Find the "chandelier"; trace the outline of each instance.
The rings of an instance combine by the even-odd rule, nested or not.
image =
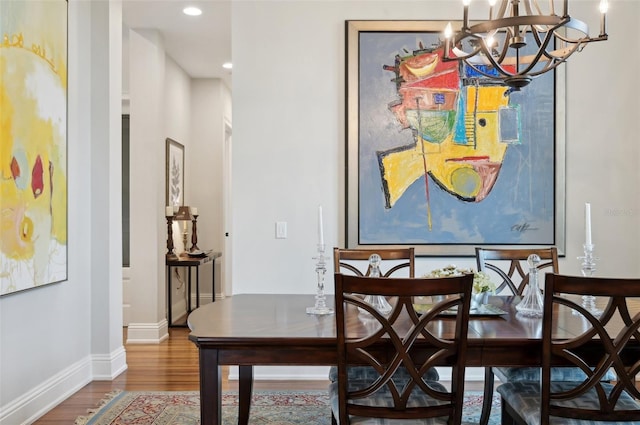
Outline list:
[[[443,60],[448,61],[462,61],[475,73],[511,87],[517,90],[529,84],[534,77],[554,69],[569,58],[576,51],[581,51],[588,42],[607,40],[606,25],[607,0],[600,0],[600,34],[596,37],[590,37],[587,24],[569,15],[568,0],[487,0],[489,20],[469,22],[469,7],[472,0],[463,0],[463,15],[462,28],[454,34],[450,22],[445,29],[445,48]],[[539,5],[544,2],[549,4],[545,9]],[[562,9],[556,9],[556,2],[562,5]]]

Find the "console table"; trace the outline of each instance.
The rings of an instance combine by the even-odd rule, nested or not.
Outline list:
[[[172,322],[172,292],[171,288],[172,276],[172,267],[179,267],[187,268],[187,289],[188,293],[187,306],[187,313],[192,312],[191,303],[191,295],[192,269],[195,268],[196,304],[197,309],[200,305],[199,274],[200,265],[212,263],[212,291],[215,293],[215,259],[222,256],[221,252],[207,251],[200,256],[186,256],[166,257],[167,277],[166,275],[167,289],[167,319],[169,327],[176,326],[185,326],[187,325],[174,325]],[[215,301],[215,294],[212,300]]]

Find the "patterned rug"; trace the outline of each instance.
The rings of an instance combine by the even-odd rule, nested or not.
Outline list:
[[[139,392],[117,391],[107,395],[99,407],[85,416],[76,418],[75,425],[193,425],[200,424],[199,413],[199,392]],[[249,425],[329,425],[331,421],[328,395],[326,391],[254,391]],[[482,396],[480,392],[466,392],[463,418],[464,422],[478,423],[482,404]],[[225,393],[222,400],[223,425],[237,425],[237,408],[238,404],[237,393]],[[500,425],[499,397],[494,397],[490,425]]]

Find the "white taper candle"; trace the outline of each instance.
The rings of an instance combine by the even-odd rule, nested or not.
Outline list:
[[[591,212],[590,203],[585,203],[585,244],[588,245],[592,245],[591,223]]]
[[[319,243],[320,245],[324,245],[323,225],[323,221],[322,206],[318,206],[318,237]]]

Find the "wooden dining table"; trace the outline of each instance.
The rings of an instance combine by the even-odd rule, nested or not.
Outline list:
[[[306,314],[306,308],[315,304],[314,295],[288,294],[239,294],[199,307],[188,316],[188,325],[191,330],[189,339],[197,345],[199,352],[201,425],[218,425],[222,424],[221,403],[221,365],[239,365],[239,405],[238,424],[244,425],[248,423],[253,380],[253,365],[337,365],[335,316]],[[499,315],[472,315],[469,325],[467,366],[541,366],[541,345],[542,319],[522,317],[515,308],[520,297],[493,296],[489,303],[505,312]],[[566,338],[578,335],[587,325],[583,318],[566,312],[561,314],[561,325],[553,337]],[[453,338],[453,320],[448,316],[434,322],[442,338]],[[366,332],[365,324],[357,324],[354,332]],[[333,296],[328,296],[327,304],[333,306]],[[638,358],[640,352],[639,348],[631,357]],[[640,311],[640,306],[636,306],[634,311]],[[592,349],[597,352],[597,342]],[[622,326],[614,322],[611,326]]]

